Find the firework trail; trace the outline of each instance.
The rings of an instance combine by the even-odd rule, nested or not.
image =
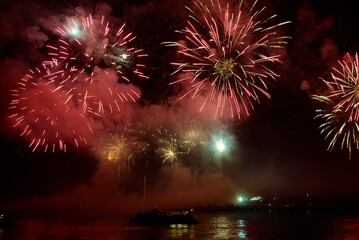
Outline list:
[[[320,126],[321,133],[326,133],[325,139],[332,138],[327,149],[331,152],[337,141],[341,141],[341,148],[347,148],[349,152],[349,159],[351,156],[352,148],[359,149],[359,112],[358,108],[359,104],[359,64],[358,53],[355,54],[355,57],[351,57],[347,52],[343,61],[338,61],[340,68],[333,67],[333,71],[331,74],[331,79],[329,80],[322,79],[329,89],[328,95],[313,95],[313,99],[317,100],[323,104],[323,108],[316,110],[316,114],[315,118],[323,120],[323,122]]]
[[[56,61],[44,63],[40,66],[34,69],[29,69],[27,73],[18,81],[18,90],[11,90],[12,99],[10,103],[9,109],[11,113],[10,119],[13,127],[20,131],[20,136],[24,137],[30,141],[29,147],[34,151],[39,148],[43,148],[44,152],[59,149],[66,152],[67,145],[72,145],[77,147],[87,144],[86,136],[92,135],[92,128],[80,106],[82,97],[75,94],[76,87],[78,79],[77,74],[77,68],[71,67],[61,68]]]
[[[67,62],[88,73],[91,78],[95,81],[99,81],[98,84],[94,83],[94,88],[100,85],[106,84],[102,78],[95,78],[96,74],[96,68],[104,69],[108,75],[107,69],[113,69],[118,73],[121,82],[130,83],[134,76],[147,79],[149,78],[142,72],[145,67],[140,60],[148,55],[143,53],[143,49],[137,49],[132,46],[136,38],[132,33],[127,31],[124,23],[119,27],[106,20],[105,16],[97,17],[90,16],[79,18],[75,17],[68,19],[65,25],[56,29],[56,32],[59,37],[58,41],[53,44],[46,45],[50,57],[63,62]],[[136,89],[129,87],[123,91],[117,91],[110,86],[106,87],[106,95],[95,95],[94,103],[97,107],[98,114],[103,114],[107,111],[111,113],[120,109],[120,103],[127,101],[136,101],[140,96]],[[109,96],[112,98],[108,101]]]
[[[190,90],[180,98],[190,95],[194,98],[199,95],[205,95],[205,99],[200,109],[201,112],[207,103],[216,99],[217,105],[215,116],[223,117],[225,108],[229,107],[231,116],[233,118],[235,110],[239,119],[244,113],[249,116],[249,108],[254,108],[253,101],[259,102],[258,92],[269,98],[266,82],[268,78],[275,79],[279,75],[269,68],[280,61],[280,54],[276,54],[274,50],[284,46],[287,37],[282,36],[275,30],[279,27],[289,22],[285,22],[274,25],[267,24],[275,15],[263,20],[258,18],[265,8],[255,11],[256,0],[250,8],[245,7],[242,0],[235,10],[227,4],[224,8],[218,0],[212,0],[208,6],[198,0],[194,0],[195,10],[187,8],[191,13],[185,29],[179,32],[185,37],[185,41],[171,42],[166,42],[165,45],[178,47],[178,53],[184,60],[171,63],[178,68],[174,73],[190,73],[170,84],[176,84],[186,81],[190,82]]]

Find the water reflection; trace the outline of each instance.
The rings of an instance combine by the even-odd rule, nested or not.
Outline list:
[[[241,239],[247,239],[247,230],[246,221],[242,219],[238,220],[234,219],[230,216],[222,215],[224,216],[213,217],[211,225],[213,225],[213,239],[234,239],[232,238]]]
[[[246,228],[245,220],[241,220],[243,219],[239,220],[238,220],[237,224],[238,230],[238,234],[237,234],[240,239],[244,239],[248,236],[247,235],[245,228]]]
[[[183,237],[189,238],[193,238],[194,236],[194,227],[193,225],[183,224],[171,224],[170,227],[170,237],[173,238],[185,238]]]
[[[10,239],[15,240],[74,240],[97,239],[120,240],[145,239],[149,240],[172,239],[206,239],[210,240],[223,239],[256,239],[267,240],[274,239],[278,240],[297,239],[337,239],[350,240],[359,239],[359,216],[344,216],[338,215],[334,216],[322,214],[312,214],[309,219],[305,212],[298,214],[283,214],[251,213],[215,212],[217,213],[203,214],[200,218],[200,223],[195,225],[179,224],[154,226],[150,225],[132,225],[125,220],[109,219],[111,220],[102,219],[85,221],[83,220],[23,220],[17,221],[16,226],[0,228],[0,240]]]
[[[231,235],[231,222],[228,216],[218,216],[220,217],[215,217],[212,219],[212,223],[214,227],[213,237],[216,238],[225,239],[230,237]]]

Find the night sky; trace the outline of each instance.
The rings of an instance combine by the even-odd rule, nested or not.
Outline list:
[[[290,38],[281,64],[275,67],[280,76],[269,84],[270,99],[262,97],[249,116],[239,120],[235,118],[225,118],[214,120],[210,108],[199,113],[199,104],[188,99],[177,101],[183,91],[179,85],[167,85],[177,77],[170,74],[175,70],[169,63],[176,60],[176,49],[164,46],[163,42],[180,40],[181,36],[175,31],[185,27],[188,14],[184,7],[192,2],[184,0],[130,0],[98,2],[94,1],[37,1],[2,1],[0,16],[0,70],[1,98],[0,105],[1,123],[0,204],[11,208],[42,206],[46,208],[56,208],[103,205],[103,209],[118,208],[131,202],[134,206],[141,205],[142,179],[141,170],[134,168],[134,174],[125,178],[121,186],[117,188],[110,169],[104,165],[96,143],[103,144],[108,133],[118,130],[128,122],[135,123],[152,124],[151,115],[162,125],[180,132],[190,125],[205,131],[224,129],[232,134],[234,141],[231,154],[225,158],[222,166],[227,186],[225,195],[229,202],[237,191],[246,194],[302,200],[307,193],[319,204],[334,203],[356,203],[359,199],[359,153],[354,149],[350,160],[347,149],[341,150],[339,144],[330,152],[326,151],[328,143],[320,133],[318,127],[320,123],[313,119],[318,105],[310,97],[326,90],[319,77],[328,78],[332,68],[348,52],[353,56],[359,48],[359,23],[353,1],[315,0],[261,0],[258,4],[267,6],[264,15],[277,13],[276,22],[292,21],[280,29]],[[133,79],[132,84],[142,91],[141,101],[123,106],[120,114],[106,118],[96,125],[98,132],[92,136],[94,145],[71,149],[66,154],[59,151],[53,153],[31,152],[27,141],[15,132],[8,120],[10,97],[9,90],[16,88],[16,84],[28,68],[34,68],[47,58],[45,45],[56,36],[50,31],[65,16],[73,14],[79,7],[87,12],[108,11],[113,21],[126,22],[126,27],[137,36],[136,44],[147,53],[145,73],[150,79]],[[188,204],[200,204],[213,199],[216,194],[210,190],[219,174],[215,163],[211,163],[202,171],[198,196],[194,200],[190,198],[191,170],[185,166],[180,166],[172,170],[168,167],[162,167],[158,156],[152,155],[148,182],[150,203],[160,204],[173,202],[173,206]]]

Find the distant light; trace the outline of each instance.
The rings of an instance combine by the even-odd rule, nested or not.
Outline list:
[[[244,201],[243,197],[239,197],[238,200],[239,202],[243,202]]]
[[[128,56],[126,54],[122,54],[121,57],[125,60],[126,60]]]

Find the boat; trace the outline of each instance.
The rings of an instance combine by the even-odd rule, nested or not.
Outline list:
[[[130,218],[130,223],[134,224],[157,225],[161,225],[182,224],[196,224],[200,222],[194,218],[192,214],[192,210],[161,210],[161,211],[157,208],[156,208],[151,211],[143,213],[139,212],[137,213],[135,217]]]

